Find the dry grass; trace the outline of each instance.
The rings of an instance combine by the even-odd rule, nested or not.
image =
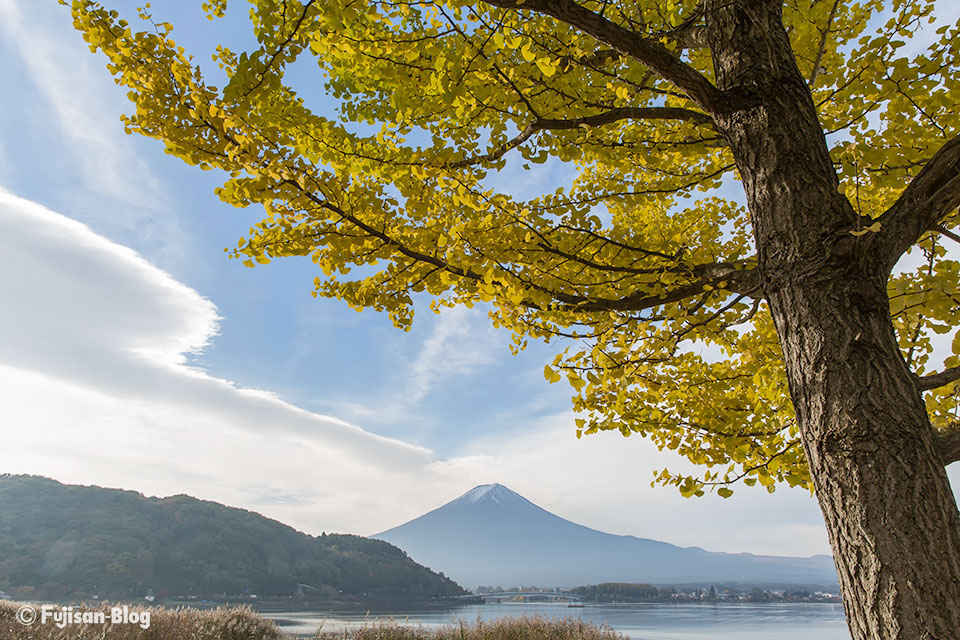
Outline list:
[[[0,640],[288,640],[286,636],[279,631],[274,623],[257,615],[247,608],[239,608],[204,610],[192,609],[166,609],[158,607],[130,607],[130,611],[150,612],[150,626],[144,630],[139,624],[110,624],[109,607],[74,607],[83,611],[104,611],[108,624],[69,624],[60,629],[52,621],[42,624],[38,621],[30,625],[21,624],[16,618],[18,609],[25,604],[0,601]],[[33,604],[35,608],[39,610],[40,605]]]
[[[473,624],[462,622],[458,625],[429,630],[420,628],[403,627],[394,623],[384,623],[349,631],[321,633],[318,638],[322,640],[624,640],[623,636],[609,627],[600,627],[570,618],[559,620],[536,617],[505,618],[490,622],[479,620]]]
[[[109,608],[75,607],[79,611],[104,611],[108,624],[72,624],[59,628],[53,623],[25,625],[17,621],[17,611],[25,604],[0,601],[0,640],[291,640],[290,636],[283,634],[273,622],[259,616],[247,608],[237,608],[205,610],[183,608],[173,609],[133,606],[129,610],[150,613],[150,626],[145,629],[136,624],[109,624]],[[553,620],[539,617],[499,619],[492,622],[461,623],[438,629],[410,628],[393,622],[379,623],[358,629],[335,632],[318,632],[315,640],[623,640],[623,636],[607,627],[598,627],[575,619]],[[41,605],[33,604],[37,611]]]

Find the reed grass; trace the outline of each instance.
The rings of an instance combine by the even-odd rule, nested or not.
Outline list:
[[[109,624],[109,607],[75,607],[84,611],[104,610],[108,624],[72,624],[59,628],[52,623],[24,625],[17,620],[17,610],[26,603],[0,601],[0,640],[294,640],[292,636],[282,633],[273,622],[258,615],[246,607],[210,609],[206,610],[186,608],[171,609],[134,606],[129,610],[150,613],[150,625],[145,630],[136,624]],[[439,628],[430,628],[404,626],[394,621],[378,622],[359,628],[337,631],[318,631],[313,640],[624,640],[623,636],[609,627],[600,627],[571,618],[560,620],[538,617],[503,618],[489,622],[478,620],[473,623],[462,622]]]
[[[504,618],[489,622],[479,620],[473,623],[461,622],[457,624],[437,629],[428,629],[402,626],[394,622],[379,623],[357,629],[334,632],[320,632],[317,636],[318,640],[625,640],[623,635],[606,626],[598,626],[571,618],[560,620],[536,617]]]
[[[27,603],[0,601],[0,640],[288,640],[288,636],[282,634],[273,622],[261,617],[246,607],[209,609],[205,610],[184,608],[173,609],[133,606],[129,610],[150,613],[150,625],[145,630],[136,624],[110,624],[109,606],[95,607],[75,607],[84,611],[105,611],[107,624],[72,624],[59,628],[51,622],[42,625],[38,621],[28,625],[21,624],[16,618],[18,609]],[[40,604],[32,604],[38,610]]]

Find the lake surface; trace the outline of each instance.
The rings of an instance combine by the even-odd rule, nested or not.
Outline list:
[[[263,614],[277,622],[286,633],[312,636],[317,630],[338,631],[390,620],[403,624],[431,628],[454,624],[461,620],[472,622],[479,618],[490,622],[503,617],[540,616],[555,618],[576,618],[599,625],[608,625],[633,640],[850,640],[841,604],[822,603],[707,603],[685,604],[587,604],[582,608],[568,608],[564,603],[500,603],[468,605],[441,611],[403,611],[386,613],[354,614],[323,612],[300,612]]]

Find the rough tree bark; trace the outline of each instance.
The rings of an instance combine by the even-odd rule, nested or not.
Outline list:
[[[851,236],[859,217],[837,189],[839,184],[808,87],[798,68],[782,24],[780,2],[767,0],[707,1],[707,35],[714,57],[718,87],[725,97],[714,116],[732,148],[744,184],[755,233],[761,277],[784,354],[791,395],[836,562],[849,626],[855,640],[945,640],[960,637],[960,518],[917,382],[900,353],[891,321],[886,287],[890,266],[871,238]]]

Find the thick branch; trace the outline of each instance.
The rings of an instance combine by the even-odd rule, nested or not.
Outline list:
[[[960,423],[955,422],[946,429],[937,429],[934,434],[935,444],[939,451],[944,465],[947,465],[953,462],[960,461]]]
[[[709,115],[689,109],[676,107],[624,107],[610,110],[596,115],[564,120],[565,119],[540,119],[539,124],[541,129],[552,130],[566,130],[573,129],[583,126],[599,126],[625,119],[656,120],[683,120],[701,124],[709,124],[714,122]]]
[[[555,297],[561,302],[578,311],[640,311],[662,305],[681,301],[708,292],[708,286],[716,287],[723,281],[724,289],[749,296],[760,296],[760,285],[756,269],[744,270],[718,264],[704,264],[693,268],[702,279],[654,296],[645,290],[621,298],[611,299],[597,298],[559,293]]]
[[[917,378],[917,386],[920,391],[926,391],[941,387],[960,379],[960,366],[947,369],[941,372]]]
[[[583,127],[600,126],[627,119],[664,120],[668,119],[689,121],[701,124],[713,123],[712,118],[706,114],[688,109],[676,107],[626,107],[613,109],[596,115],[569,119],[537,119],[526,127],[516,136],[491,152],[452,163],[449,167],[456,168],[498,160],[509,151],[522,144],[537,132],[545,130],[569,130]]]
[[[587,34],[643,64],[682,91],[699,106],[708,112],[713,114],[721,92],[704,76],[681,60],[657,41],[648,39],[613,22],[579,5],[572,0],[485,0],[488,4],[506,9],[527,10],[550,16]]]
[[[924,234],[937,228],[940,221],[960,205],[960,136],[956,136],[941,147],[930,159],[905,189],[896,202],[879,218],[881,229],[877,239],[880,243],[880,256],[887,271],[891,270],[899,257],[920,239]]]

